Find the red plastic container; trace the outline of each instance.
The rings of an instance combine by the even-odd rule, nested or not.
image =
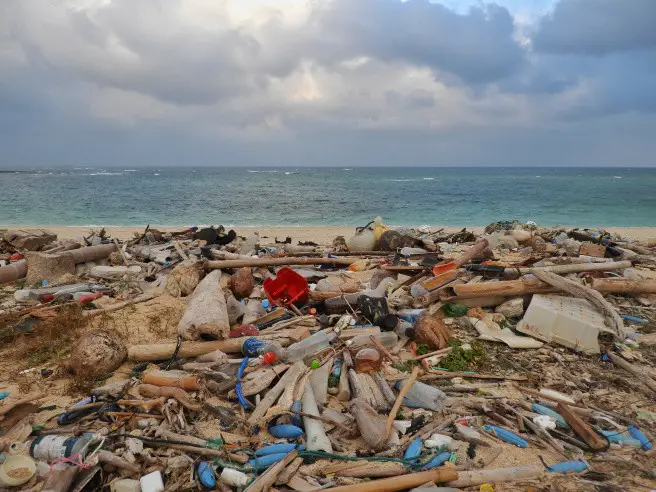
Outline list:
[[[309,288],[307,280],[299,274],[288,268],[281,268],[278,272],[276,279],[267,278],[262,285],[269,301],[273,304],[280,306],[288,306],[293,303],[297,302],[303,304],[307,302],[308,298]]]

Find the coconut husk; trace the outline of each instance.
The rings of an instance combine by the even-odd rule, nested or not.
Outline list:
[[[251,269],[248,266],[237,270],[235,274],[230,277],[228,284],[229,288],[237,299],[242,299],[249,296],[253,291],[255,284]]]
[[[203,278],[204,274],[203,262],[184,262],[173,269],[166,282],[166,289],[168,293],[174,297],[182,297],[190,295]]]
[[[415,340],[419,343],[427,344],[430,348],[438,350],[442,349],[448,346],[448,342],[450,338],[450,333],[447,327],[441,319],[428,316],[422,316],[417,322],[415,328]]]
[[[92,377],[106,374],[115,371],[123,362],[127,357],[127,349],[125,345],[108,334],[103,332],[91,332],[83,336],[77,343],[73,349],[70,358],[69,366],[73,373]]]

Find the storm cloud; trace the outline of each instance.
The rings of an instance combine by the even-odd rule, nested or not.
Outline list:
[[[654,165],[656,108],[656,0],[560,0],[541,10],[519,11],[515,1],[483,2],[455,10],[452,2],[417,0],[63,0],[45,3],[39,0],[4,0],[0,5],[0,167],[96,164],[103,165],[445,165]]]

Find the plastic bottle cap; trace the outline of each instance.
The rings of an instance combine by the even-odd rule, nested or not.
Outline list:
[[[311,364],[311,368],[314,369],[318,369],[320,366],[320,364],[318,360],[313,360]]]
[[[268,300],[266,299],[261,301],[261,306],[266,309],[269,308],[270,304]]]
[[[316,308],[310,308],[308,311],[309,314],[312,315],[316,315],[317,311]]]
[[[264,364],[271,364],[276,361],[276,354],[273,352],[268,352],[264,354],[263,354],[262,358]]]

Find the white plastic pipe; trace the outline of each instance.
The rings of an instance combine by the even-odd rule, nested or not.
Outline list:
[[[330,441],[327,436],[322,421],[307,417],[303,417],[306,434],[306,448],[310,451],[323,451],[328,453],[332,453],[332,446]],[[311,384],[308,382],[305,386],[305,390],[302,399],[302,411],[308,414],[318,416],[320,415],[318,409]]]

